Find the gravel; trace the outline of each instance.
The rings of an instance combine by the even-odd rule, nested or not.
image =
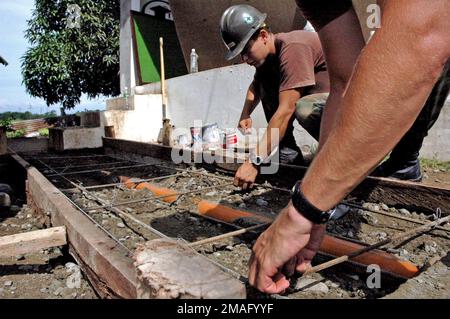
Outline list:
[[[310,292],[314,292],[326,294],[330,291],[328,287],[325,283],[317,281],[316,279],[306,278],[300,278],[297,282],[295,288],[297,290],[305,291]]]
[[[407,215],[408,216],[412,214],[406,209],[402,208],[398,210],[399,213],[403,215]]]
[[[268,206],[268,202],[265,200],[261,198],[259,198],[256,200],[256,204],[259,206]]]

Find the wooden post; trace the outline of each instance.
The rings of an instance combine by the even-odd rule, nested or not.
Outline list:
[[[167,146],[171,146],[172,142],[172,126],[169,119],[167,117],[167,96],[166,92],[165,73],[164,53],[163,44],[163,39],[164,38],[160,37],[160,53],[161,75],[161,85],[162,103],[163,121],[162,126],[163,124],[162,131],[162,143]]]
[[[0,127],[0,155],[6,154],[7,152],[7,140],[6,131],[7,131],[5,127]]]
[[[106,126],[104,127],[105,133],[105,137],[111,138],[115,138],[116,137],[115,135],[115,131],[114,126]]]

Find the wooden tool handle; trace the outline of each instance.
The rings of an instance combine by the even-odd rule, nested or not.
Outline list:
[[[163,45],[164,47],[163,39],[164,38],[160,37],[160,56],[161,76],[161,92],[162,96],[163,116],[163,120],[166,119],[166,113],[167,101],[166,92],[165,73],[164,54],[164,50]]]

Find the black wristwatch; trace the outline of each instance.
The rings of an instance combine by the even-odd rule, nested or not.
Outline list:
[[[251,153],[249,156],[249,161],[254,165],[258,167],[262,165],[263,164],[263,160],[261,156],[254,154],[256,153]]]
[[[329,221],[335,209],[330,210],[325,212],[319,209],[312,204],[307,200],[303,194],[300,189],[301,181],[298,181],[292,189],[291,194],[291,198],[293,205],[299,213],[312,222],[316,224],[323,224]]]

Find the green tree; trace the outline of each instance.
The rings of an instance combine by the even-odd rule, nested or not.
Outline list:
[[[33,96],[43,98],[48,105],[61,103],[65,109],[70,109],[78,104],[83,93],[92,99],[101,95],[110,96],[115,96],[119,94],[119,44],[120,22],[120,0],[36,0],[32,17],[29,21],[25,36],[31,45],[22,58],[22,69],[23,81],[29,94]]]

